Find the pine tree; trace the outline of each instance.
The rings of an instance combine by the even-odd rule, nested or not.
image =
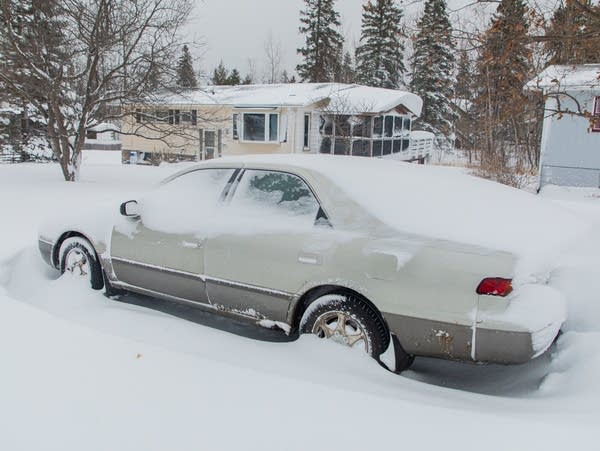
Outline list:
[[[473,97],[473,85],[472,81],[473,77],[473,71],[472,62],[467,51],[463,49],[459,53],[459,57],[457,65],[457,73],[455,87],[455,98],[460,99],[471,100]]]
[[[248,73],[241,82],[241,84],[245,85],[249,85],[253,83],[252,77],[251,77]]]
[[[360,43],[356,50],[357,70],[357,78],[360,83],[371,86],[390,88],[401,88],[405,67],[403,61],[404,44],[402,40],[403,34],[400,21],[403,15],[402,9],[396,5],[395,0],[368,0],[363,6],[362,22]]]
[[[239,72],[235,67],[231,72],[227,79],[227,83],[225,84],[232,85],[237,85],[241,84],[241,76]]]
[[[528,22],[526,18],[527,10],[523,0],[502,0],[493,16],[490,28],[484,33],[484,41],[478,56],[475,83],[478,88],[474,101],[474,106],[479,134],[478,145],[481,150],[481,164],[484,171],[503,172],[508,173],[511,153],[518,150],[519,142],[527,136],[527,114],[533,109],[523,91],[523,85],[533,77],[532,69],[531,52],[527,45]]]
[[[591,0],[564,0],[555,11],[551,20],[550,25],[546,31],[546,40],[545,48],[549,55],[549,64],[581,64],[598,62],[600,53],[600,22],[597,18],[600,14],[600,7],[592,5]],[[594,12],[596,17],[594,21]]]
[[[340,23],[339,14],[334,8],[334,0],[304,0],[306,9],[301,11],[299,32],[305,36],[305,46],[297,50],[304,60],[296,69],[302,81],[315,82],[326,82],[333,81],[336,73],[336,66],[339,62],[338,56],[343,46],[343,37],[339,31]]]
[[[192,89],[197,87],[197,81],[192,62],[192,58],[187,45],[183,45],[182,54],[179,60],[177,67],[177,79],[176,83],[178,87]]]
[[[417,23],[417,33],[414,44],[414,52],[411,60],[412,64],[412,80],[410,85],[411,91],[420,96],[423,101],[423,108],[417,123],[424,129],[435,133],[437,143],[441,148],[449,145],[452,138],[453,126],[456,117],[453,106],[454,92],[454,56],[455,46],[452,39],[452,28],[448,17],[445,0],[426,0],[424,13]]]
[[[344,55],[340,65],[338,74],[335,81],[342,83],[351,84],[356,82],[356,75],[353,58],[350,51],[345,51]]]
[[[224,65],[223,61],[220,61],[219,65],[214,69],[213,74],[211,81],[213,85],[227,85],[229,81],[229,75],[228,71]]]

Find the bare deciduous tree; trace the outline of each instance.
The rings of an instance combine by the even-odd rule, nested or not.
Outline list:
[[[13,95],[25,99],[44,119],[52,149],[61,166],[65,180],[75,181],[78,177],[86,130],[100,122],[119,119],[133,112],[122,105],[148,103],[160,90],[165,80],[173,80],[177,53],[181,47],[179,32],[192,8],[192,0],[131,0],[119,2],[108,0],[50,0],[43,2],[32,0],[0,0],[0,80]]]
[[[281,79],[282,45],[280,40],[275,38],[271,30],[269,32],[267,38],[264,44],[264,48],[266,60],[266,72],[265,81],[270,84],[278,83]]]

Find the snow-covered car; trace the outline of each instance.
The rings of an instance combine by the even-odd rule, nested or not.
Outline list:
[[[565,318],[565,302],[561,294],[546,284],[551,270],[546,253],[561,244],[549,245],[559,232],[563,240],[580,225],[573,222],[570,233],[564,230],[564,214],[530,194],[450,170],[359,157],[267,155],[267,156],[245,156],[200,163],[175,174],[138,200],[127,201],[109,211],[97,208],[86,214],[77,212],[71,221],[63,219],[49,223],[40,232],[39,247],[43,257],[54,269],[90,278],[94,290],[105,288],[108,296],[125,290],[213,310],[216,313],[244,318],[266,328],[280,328],[288,334],[312,333],[350,346],[359,346],[392,370],[401,371],[411,364],[413,356],[429,356],[470,362],[522,363],[542,354],[552,344]],[[556,221],[557,214],[563,214],[563,222]]]

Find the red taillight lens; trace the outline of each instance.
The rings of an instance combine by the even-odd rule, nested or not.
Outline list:
[[[512,292],[512,284],[511,286],[512,279],[500,278],[484,278],[479,284],[476,290],[477,294],[483,295],[506,296]]]

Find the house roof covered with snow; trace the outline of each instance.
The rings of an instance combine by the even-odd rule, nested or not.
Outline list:
[[[575,90],[600,89],[600,64],[584,64],[582,65],[553,65],[546,68],[533,79],[526,84],[525,89],[532,90],[540,90],[549,91],[570,89]]]
[[[419,115],[422,107],[422,101],[420,97],[412,93],[398,90],[370,87],[353,84],[325,83],[290,83],[284,84],[222,86],[207,86],[194,90],[190,90],[175,94],[168,94],[161,97],[159,102],[163,104],[178,105],[220,105],[241,108],[304,107],[319,103],[323,103],[325,110],[335,112],[339,114],[380,113],[389,111],[401,105],[415,115]]]

